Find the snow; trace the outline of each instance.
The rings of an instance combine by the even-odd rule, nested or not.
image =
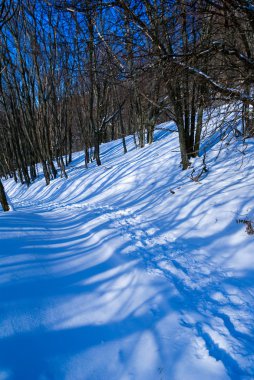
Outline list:
[[[206,155],[206,162],[209,172],[196,183],[189,178],[194,167],[198,174],[203,158],[197,158],[193,163],[193,168],[182,172],[179,166],[180,158],[176,132],[166,131],[175,129],[171,123],[159,125],[154,144],[135,150],[132,137],[127,137],[128,153],[124,156],[120,140],[102,145],[102,167],[91,164],[88,170],[84,168],[83,152],[76,153],[68,172],[69,179],[58,178],[46,187],[42,176],[29,189],[8,179],[4,184],[14,209],[11,213],[0,212],[0,299],[1,303],[0,322],[0,380],[49,380],[54,379],[81,380],[137,380],[197,380],[254,379],[254,335],[253,312],[254,237],[246,233],[244,224],[237,223],[237,219],[253,219],[253,140],[247,145],[231,139],[230,145],[212,140]]]

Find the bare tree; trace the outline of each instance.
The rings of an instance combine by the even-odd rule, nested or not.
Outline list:
[[[0,3],[0,35],[2,32],[2,28],[5,27],[3,26],[9,22],[17,11],[19,6],[19,1],[3,0]],[[4,188],[0,177],[0,202],[4,211],[9,211],[9,208],[10,209],[8,204],[7,199]],[[3,65],[2,61],[0,61],[0,77],[5,68]]]

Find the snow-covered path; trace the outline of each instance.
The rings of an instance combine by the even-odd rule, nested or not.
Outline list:
[[[242,173],[236,172],[231,160],[226,168],[220,162],[204,181],[204,185],[191,182],[186,174],[174,169],[178,158],[167,149],[171,136],[161,135],[154,145],[122,157],[117,142],[103,146],[105,167],[83,170],[81,157],[77,156],[74,167],[69,169],[69,180],[57,179],[46,189],[42,181],[38,181],[27,190],[10,182],[5,184],[17,211],[0,215],[0,380],[94,380],[127,380],[131,379],[144,380],[197,380],[254,379],[254,342],[253,299],[254,250],[253,238],[245,233],[244,227],[236,223],[235,218],[252,210],[253,200],[247,188],[253,185],[253,179],[247,175],[252,166],[248,164]],[[168,160],[172,160],[172,167],[169,172]],[[247,189],[243,191],[242,178]]]
[[[1,378],[26,379],[163,379],[171,375],[175,378],[201,378],[209,379],[215,376],[226,378],[221,364],[208,357],[204,347],[198,347],[200,357],[195,356],[197,341],[193,343],[193,332],[181,326],[178,316],[183,300],[173,284],[162,277],[147,274],[139,258],[125,256],[123,252],[128,248],[128,240],[123,238],[121,228],[117,228],[117,223],[125,223],[126,219],[116,220],[114,212],[112,219],[100,209],[97,213],[83,212],[81,217],[79,212],[68,212],[62,210],[53,214],[48,212],[37,214],[18,212],[14,221],[11,215],[4,216],[3,225],[8,225],[8,231],[5,236],[5,228],[1,227],[1,234],[4,244],[1,254],[1,329],[0,360],[2,371]],[[10,257],[9,252],[18,252]]]

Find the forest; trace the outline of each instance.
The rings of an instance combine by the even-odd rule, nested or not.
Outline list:
[[[84,1],[29,0],[1,0],[0,9],[0,178],[12,178],[16,182],[30,186],[38,176],[37,164],[41,164],[46,186],[59,175],[67,178],[66,168],[72,160],[72,152],[83,149],[85,166],[89,171],[89,163],[95,160],[101,166],[100,147],[102,143],[122,138],[123,154],[127,152],[125,136],[133,135],[136,146],[141,148],[148,144],[152,144],[155,124],[171,119],[177,125],[182,169],[186,170],[190,164],[190,159],[199,155],[208,113],[220,105],[228,105],[234,121],[231,126],[236,135],[247,139],[254,134],[253,92],[254,78],[254,6],[250,0],[91,0]],[[9,208],[2,181],[0,179],[0,200],[4,210],[8,212]],[[221,128],[217,124],[214,133]]]

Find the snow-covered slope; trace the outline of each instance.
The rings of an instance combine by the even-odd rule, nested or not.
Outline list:
[[[252,141],[247,147],[240,142],[218,144],[208,150],[206,162],[209,172],[197,182],[190,180],[192,169],[181,171],[176,133],[158,130],[155,143],[142,149],[134,149],[132,138],[128,138],[129,153],[123,155],[120,141],[102,145],[102,166],[85,169],[82,152],[76,154],[68,173],[69,179],[57,178],[46,188],[42,177],[28,189],[9,180],[4,183],[15,210],[9,213],[0,212],[0,379],[30,380],[128,380],[195,380],[254,379],[254,297],[254,235],[247,235],[244,224],[235,221],[254,218]],[[193,164],[198,175],[202,159],[197,159]]]

